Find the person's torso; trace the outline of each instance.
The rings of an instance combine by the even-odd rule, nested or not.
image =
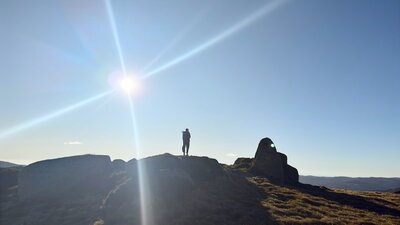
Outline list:
[[[188,131],[184,131],[183,134],[183,140],[188,141],[190,140],[190,133]]]

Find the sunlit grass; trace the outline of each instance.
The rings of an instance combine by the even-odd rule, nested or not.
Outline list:
[[[400,224],[400,217],[392,215],[388,212],[378,213],[376,209],[366,207],[358,204],[357,200],[362,199],[373,204],[395,210],[400,210],[400,198],[399,194],[380,192],[362,192],[343,190],[329,190],[334,194],[343,194],[343,198],[349,198],[349,203],[354,199],[351,204],[345,204],[341,203],[342,199],[328,199],[321,196],[316,196],[312,194],[302,192],[301,189],[276,185],[271,183],[267,180],[262,178],[249,178],[249,181],[258,185],[265,191],[267,197],[260,202],[268,211],[273,218],[280,224],[394,224]]]

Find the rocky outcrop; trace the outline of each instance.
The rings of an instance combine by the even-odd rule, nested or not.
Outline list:
[[[233,166],[235,168],[240,168],[245,169],[249,172],[253,174],[263,176],[280,183],[291,184],[298,184],[299,177],[297,169],[287,164],[287,157],[284,153],[277,152],[275,145],[270,138],[265,138],[260,141],[254,158],[238,158],[235,162]]]
[[[20,165],[4,161],[0,161],[0,168],[4,168],[19,167],[23,165]]]
[[[18,183],[18,177],[19,173],[22,168],[23,167],[15,167],[13,168],[0,168],[0,191],[5,190],[13,186],[16,186]]]
[[[241,158],[237,158],[232,166],[233,168],[238,169],[243,169],[247,170],[248,169],[252,166],[253,162],[253,158],[243,158],[239,157]]]
[[[22,169],[22,167],[10,167],[8,168],[0,168],[0,201],[3,196],[9,195],[15,191],[18,184],[18,178],[19,174]]]
[[[42,161],[34,163],[23,168],[19,175],[18,184],[18,198],[7,195],[0,205],[0,224],[14,224],[18,225],[27,224],[35,225],[48,224],[105,224],[122,225],[145,224],[150,225],[221,224],[239,225],[244,224],[274,224],[265,208],[259,201],[265,197],[255,183],[258,178],[248,179],[253,175],[234,169],[229,166],[219,164],[217,160],[206,157],[186,157],[164,154],[137,160],[133,159],[127,162],[120,160],[111,161],[108,156],[88,155],[69,157]],[[264,157],[270,160],[272,153],[280,159],[276,166],[281,166],[281,170],[276,178],[283,176],[285,182],[291,179],[289,166],[282,167],[286,162],[286,158],[275,151],[265,152],[265,140],[260,144],[256,159],[237,159],[243,169],[266,176],[272,177],[272,172],[266,169],[269,164],[265,162]]]
[[[327,224],[335,224],[339,215],[344,224],[353,224],[355,214],[368,218],[355,222],[368,223],[371,218],[378,218],[370,224],[397,224],[400,213],[399,195],[385,192],[386,198],[382,198],[383,194],[374,192],[358,194],[354,192],[335,191],[309,185],[281,186],[265,176],[272,176],[262,165],[264,157],[279,156],[285,182],[296,179],[297,171],[286,163],[287,159],[284,155],[274,151],[266,153],[265,140],[261,144],[256,158],[241,158],[236,161],[234,166],[221,165],[216,160],[205,157],[183,157],[166,154],[125,162],[121,160],[110,161],[107,156],[79,156],[39,162],[26,167],[20,180],[23,184],[20,193],[25,196],[25,200],[14,198],[12,194],[0,196],[0,224],[25,225],[59,224],[64,225],[135,225],[139,224],[154,225],[174,225],[199,224],[216,225],[224,224],[235,225],[250,224],[254,225],[297,224],[311,223],[320,224],[322,217]],[[254,176],[255,171],[248,171],[257,167],[261,176]],[[42,188],[42,193],[37,188]]]
[[[116,172],[117,171],[124,171],[126,168],[126,162],[124,160],[120,159],[116,159],[112,161],[112,170]]]
[[[265,138],[261,139],[258,146],[256,151],[255,158],[262,157],[262,155],[271,152],[277,152],[275,144],[274,144],[270,138]]]
[[[272,224],[267,215],[259,203],[260,194],[258,189],[253,186],[242,176],[230,173],[214,159],[206,157],[188,157],[174,156],[170,154],[164,154],[137,160],[130,160],[127,164],[127,178],[114,188],[103,202],[100,213],[103,224],[125,225],[127,224],[168,225],[201,224],[230,224],[234,225],[249,224]]]
[[[297,169],[296,168],[289,165],[285,165],[284,167],[285,175],[284,179],[285,183],[291,184],[295,184],[299,183],[299,174]]]
[[[103,183],[110,174],[112,170],[112,164],[109,156],[95,155],[84,155],[80,156],[76,156],[40,161],[29,165],[23,168],[20,174],[19,179],[18,195],[20,199],[39,198],[44,196],[48,198],[55,196],[59,197],[68,191],[69,195],[64,197],[75,197],[79,195],[83,195],[87,192],[94,188],[99,189],[106,184]],[[73,192],[74,189],[79,190],[78,192]]]

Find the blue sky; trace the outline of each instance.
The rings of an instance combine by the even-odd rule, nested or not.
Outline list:
[[[134,77],[141,77],[211,41],[272,4],[271,9],[218,41],[187,58],[142,80],[140,92],[133,96],[137,129],[133,134],[128,96],[118,91],[72,110],[0,138],[0,159],[25,164],[44,159],[81,154],[105,154],[127,160],[137,156],[137,145],[144,156],[164,153],[181,154],[181,131],[187,127],[192,131],[191,154],[209,156],[229,165],[238,157],[253,157],[259,140],[264,137],[272,137],[279,151],[288,155],[289,161],[301,174],[322,175],[371,176],[400,177],[399,151],[400,119],[400,1],[325,1],[309,0],[278,3],[264,0],[246,1],[233,0],[203,1],[133,1],[113,0],[111,4],[127,73]],[[6,0],[0,2],[0,118],[0,134],[4,134],[12,129],[110,90],[109,76],[122,68],[105,1],[30,1]],[[146,70],[142,70],[161,53],[163,54]]]

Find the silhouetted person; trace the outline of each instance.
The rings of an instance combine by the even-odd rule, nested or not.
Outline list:
[[[188,156],[189,147],[190,145],[190,141],[191,135],[188,128],[186,128],[186,130],[182,132],[183,143],[182,150],[184,157],[185,155],[185,151],[187,156]]]

